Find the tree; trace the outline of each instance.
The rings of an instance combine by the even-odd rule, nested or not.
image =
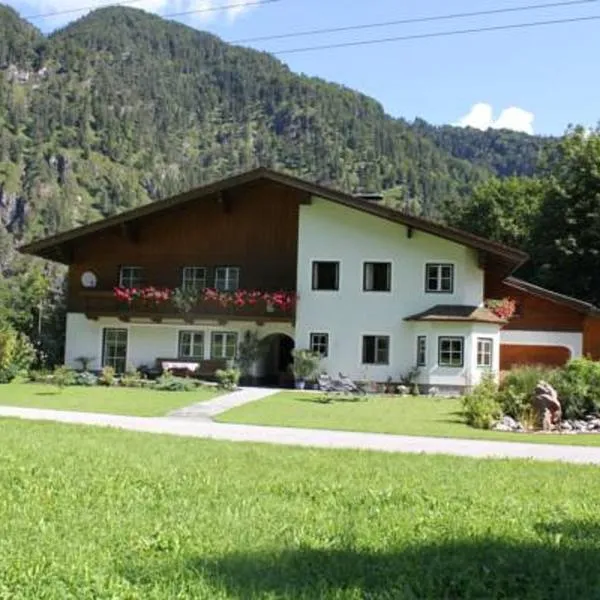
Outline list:
[[[454,226],[467,230],[486,238],[530,252],[532,244],[532,234],[539,215],[540,208],[548,182],[539,179],[511,177],[507,179],[492,178],[474,188],[472,196],[458,211],[456,206],[446,208],[446,219]]]
[[[541,207],[541,211],[534,234],[535,242],[533,257],[537,281],[553,289],[596,303],[600,303],[600,279],[597,274],[600,264],[600,128],[590,133],[579,127],[570,130],[559,148],[559,156],[550,181],[550,185]]]

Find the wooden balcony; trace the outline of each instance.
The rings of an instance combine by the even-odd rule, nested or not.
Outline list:
[[[174,304],[172,300],[157,303],[136,299],[129,303],[118,300],[115,296],[113,291],[100,290],[88,291],[81,292],[85,315],[92,320],[101,317],[116,317],[125,322],[135,319],[146,319],[158,323],[164,320],[182,320],[189,323],[205,320],[215,320],[222,324],[235,320],[255,320],[259,325],[265,322],[295,322],[295,307],[290,310],[283,310],[261,301],[253,305],[236,306],[232,305],[223,306],[213,301],[201,301],[188,312],[182,312]]]

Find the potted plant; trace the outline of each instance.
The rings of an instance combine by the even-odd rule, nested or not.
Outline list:
[[[292,352],[293,361],[291,366],[295,379],[295,383],[296,389],[305,389],[306,380],[315,377],[319,370],[321,358],[320,354],[307,349],[299,349]]]

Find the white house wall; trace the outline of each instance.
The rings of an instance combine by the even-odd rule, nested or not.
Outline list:
[[[183,322],[158,324],[154,323],[123,322],[115,318],[100,318],[96,320],[89,320],[81,313],[69,313],[67,317],[66,334],[65,364],[74,368],[81,367],[77,359],[80,355],[93,358],[89,368],[96,370],[101,369],[103,328],[119,328],[128,330],[127,364],[138,368],[143,365],[153,366],[157,358],[177,358],[179,331],[194,331],[205,332],[205,359],[210,359],[210,339],[212,331],[229,332],[237,332],[240,338],[247,330],[256,331],[261,339],[277,332],[293,337],[294,333],[292,324],[268,322],[261,326],[252,321],[231,321],[225,325],[211,323],[190,325]]]
[[[308,347],[310,332],[328,332],[330,341],[329,356],[323,363],[323,367],[335,376],[340,371],[356,379],[386,380],[389,376],[398,381],[399,375],[414,367],[416,360],[416,336],[414,323],[404,322],[405,317],[425,310],[436,304],[457,304],[479,306],[483,300],[484,272],[478,267],[476,253],[470,248],[415,230],[410,239],[404,226],[314,197],[312,204],[300,207],[297,282],[299,297],[296,322],[296,347]],[[361,364],[362,335],[378,334],[391,336],[390,365],[366,366]],[[392,262],[392,292],[363,292],[363,263],[371,261]],[[425,265],[429,262],[454,263],[454,293],[425,293]],[[339,291],[312,291],[312,262],[316,260],[340,262]],[[467,375],[458,368],[432,374],[433,379],[450,385],[467,385]],[[452,329],[470,335],[471,323]]]
[[[572,359],[583,356],[583,333],[579,332],[528,331],[523,330],[503,330],[501,333],[501,344],[544,346],[559,346],[564,347],[570,350]]]

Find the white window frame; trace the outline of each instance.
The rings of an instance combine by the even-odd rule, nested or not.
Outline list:
[[[182,290],[201,290],[207,287],[207,271],[206,267],[192,266],[184,266],[182,270]]]
[[[178,331],[178,358],[184,359],[203,360],[205,351],[205,336],[203,331],[183,330]],[[189,351],[186,355],[182,350],[184,344],[183,339],[186,336],[190,336],[189,343]],[[200,340],[201,351],[198,356],[193,352],[196,346],[198,337]]]
[[[416,366],[421,367],[426,366],[427,362],[427,335],[418,335],[417,338],[417,355]]]
[[[230,331],[213,331],[211,334],[211,342],[210,355],[212,359],[225,359],[232,360],[236,358],[238,346],[238,333]],[[216,340],[218,337],[222,337],[221,346],[221,351],[218,355],[215,351],[216,347]],[[233,350],[232,354],[228,356],[228,348]],[[230,343],[232,339],[234,343]]]
[[[311,332],[309,336],[309,347],[312,352],[318,353],[324,358],[328,357],[329,353],[329,334],[325,332]]]
[[[461,336],[440,336],[438,339],[438,366],[448,368],[464,368],[465,346],[465,338]],[[460,342],[460,351],[456,351],[451,345],[449,352],[442,351],[442,346],[443,342],[450,342],[451,344]],[[454,355],[460,356],[460,364],[453,364],[453,359]],[[449,361],[442,361],[442,354],[449,354]]]
[[[119,270],[119,286],[125,288],[133,288],[140,287],[143,283],[144,271],[143,267],[134,265],[122,265]]]
[[[338,292],[340,289],[341,265],[341,261],[330,259],[313,259],[311,265],[311,290],[321,292]],[[318,264],[328,263],[337,265],[335,288],[321,288],[317,287],[318,281]]]
[[[127,328],[111,327],[106,327],[102,329],[102,366],[109,366],[114,368],[117,373],[121,373],[127,370],[128,351],[129,339],[129,331]],[[120,353],[116,352],[112,348],[111,352],[108,351],[109,345],[113,342],[117,342],[117,344],[124,345],[124,356],[120,356]],[[124,333],[124,340],[109,339],[113,334],[120,335]],[[122,366],[122,370],[118,365],[118,361],[123,361]]]
[[[382,334],[363,334],[361,338],[361,364],[375,366],[384,366],[390,364],[391,344],[391,336]],[[375,338],[375,351],[374,362],[365,362],[365,338]],[[382,349],[379,346],[379,342],[384,339],[387,341],[387,356],[385,361],[378,360],[378,356]]]
[[[384,293],[389,293],[392,289],[392,262],[388,260],[372,260],[363,262],[363,292]],[[377,264],[387,265],[387,284],[386,289],[373,289],[373,265]]]
[[[493,352],[494,342],[493,338],[485,337],[479,337],[477,340],[477,368],[486,368],[490,369],[493,368]]]
[[[239,287],[240,268],[232,266],[221,266],[215,268],[215,275],[214,284],[216,290],[223,291],[236,291]]]
[[[425,293],[452,294],[454,293],[455,285],[455,266],[453,263],[443,262],[428,262],[425,266]],[[450,289],[443,289],[443,283],[449,279],[443,276],[443,269],[450,268],[450,276],[449,280],[450,284]],[[435,288],[431,288],[429,284],[432,278],[435,278],[436,283]],[[432,277],[430,276],[430,269],[435,269],[437,273]]]

